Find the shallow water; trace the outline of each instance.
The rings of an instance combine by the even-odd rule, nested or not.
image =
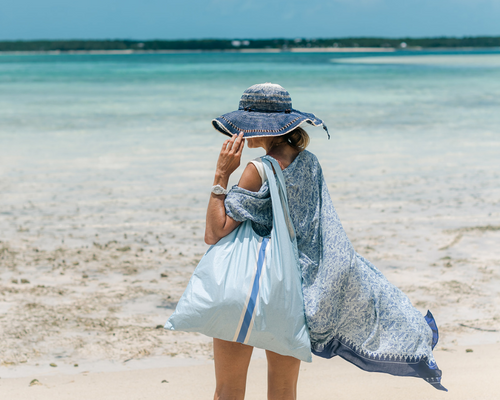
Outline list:
[[[374,56],[370,54],[238,54],[224,53],[188,54],[0,56],[0,171],[3,177],[1,211],[8,219],[4,220],[3,233],[30,228],[29,223],[39,225],[43,212],[32,223],[25,220],[25,208],[41,202],[51,208],[50,215],[59,216],[74,212],[98,214],[112,226],[111,214],[134,212],[138,222],[147,223],[149,216],[140,216],[145,207],[195,207],[197,218],[202,218],[205,199],[219,147],[224,137],[211,128],[210,119],[236,108],[242,91],[253,83],[267,81],[280,83],[291,92],[295,108],[316,114],[326,122],[332,135],[330,142],[320,128],[310,128],[312,143],[310,149],[321,159],[329,184],[351,186],[363,202],[392,201],[399,197],[407,199],[413,189],[431,205],[443,197],[443,185],[450,188],[444,196],[450,201],[455,197],[452,188],[460,185],[469,195],[487,200],[495,188],[497,159],[500,143],[500,52],[402,52]],[[377,185],[390,179],[408,183],[388,191]],[[261,154],[258,150],[245,150],[244,161]],[[127,200],[123,208],[115,206],[117,199]],[[484,205],[484,217],[494,211]],[[411,181],[427,182],[418,188]]]

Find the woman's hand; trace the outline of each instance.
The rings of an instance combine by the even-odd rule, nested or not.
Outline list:
[[[225,236],[237,227],[240,223],[226,215],[224,204],[225,195],[216,195],[212,193],[208,204],[206,221],[205,240],[206,244],[214,244],[221,238]],[[232,173],[239,167],[244,144],[243,134],[242,131],[239,135],[235,135],[230,139],[226,140],[223,145],[217,162],[217,166],[213,185],[220,185],[227,189],[229,178]]]
[[[224,182],[226,185],[230,175],[239,167],[242,153],[244,146],[243,131],[238,135],[234,134],[232,138],[225,141],[223,145],[217,162],[216,173],[216,180],[221,180],[221,182],[217,182],[213,184],[221,184],[225,187]]]

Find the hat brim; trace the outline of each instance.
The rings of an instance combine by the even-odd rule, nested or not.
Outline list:
[[[305,113],[292,109],[289,113],[283,112],[264,112],[237,110],[223,115],[212,120],[212,124],[216,130],[226,135],[231,137],[235,134],[244,133],[244,138],[280,136],[288,133],[304,123],[308,123],[314,126],[322,126],[328,134],[328,130],[324,123],[313,114],[309,113]]]

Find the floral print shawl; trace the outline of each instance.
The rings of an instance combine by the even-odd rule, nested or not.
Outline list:
[[[388,281],[376,267],[355,251],[342,226],[331,200],[320,164],[313,154],[304,149],[283,172],[286,183],[290,213],[295,228],[302,276],[302,283],[306,320],[309,328],[313,354],[328,358],[338,355],[366,371],[383,372],[395,375],[421,377],[438,389],[446,390],[441,384],[441,372],[436,365],[432,352],[438,338],[437,328],[430,311],[425,317],[413,307],[406,295]],[[268,236],[272,228],[272,211],[269,190],[266,181],[258,192],[252,192],[234,185],[225,199],[226,214],[237,221],[251,220],[255,231],[262,236]]]

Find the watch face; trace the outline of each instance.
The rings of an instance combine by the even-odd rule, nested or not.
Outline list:
[[[224,190],[220,185],[216,185],[215,187],[214,185],[212,192],[217,195],[224,194],[225,191]]]

